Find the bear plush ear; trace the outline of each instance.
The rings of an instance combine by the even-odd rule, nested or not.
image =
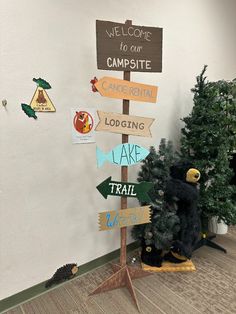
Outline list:
[[[181,174],[182,171],[181,170],[176,163],[174,166],[173,164],[170,168],[170,176],[175,179],[179,179],[182,180],[183,178],[183,173]]]
[[[192,163],[191,163],[187,161],[183,161],[176,163],[170,167],[170,176],[175,179],[178,179],[185,182],[186,180],[186,174],[189,169],[194,167],[193,166]]]

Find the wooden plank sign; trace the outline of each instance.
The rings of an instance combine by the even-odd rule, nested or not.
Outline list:
[[[99,213],[99,229],[100,231],[109,230],[116,228],[120,228],[130,226],[147,223],[149,223],[151,218],[150,207],[151,206],[144,206],[142,207],[130,208],[126,209],[110,211],[107,211]]]
[[[100,167],[104,164],[105,161],[109,161],[111,163],[121,166],[128,166],[133,165],[139,162],[145,158],[150,152],[150,151],[136,144],[126,143],[127,144],[122,144],[118,145],[108,153],[103,153],[97,146],[96,149],[97,164],[99,168]]]
[[[140,183],[119,182],[111,180],[111,176],[101,183],[96,187],[101,194],[102,194],[105,199],[107,199],[108,195],[119,196],[134,197],[138,199],[139,201],[144,202],[151,202],[151,200],[148,194],[149,190],[154,187],[154,184],[150,182],[146,182],[144,181]]]
[[[139,101],[146,102],[156,103],[157,99],[157,93],[158,87],[151,85],[142,84],[128,81],[110,77],[103,77],[96,82],[95,85],[96,88],[102,96],[119,99],[123,99]]]
[[[162,72],[162,35],[163,31],[162,28],[152,27],[140,26],[97,20],[96,23],[97,45],[97,63],[98,69],[108,70],[127,71],[150,72]]]
[[[135,116],[126,115],[107,112],[99,111],[97,111],[98,117],[99,117],[99,121],[95,129],[97,131],[102,131],[123,134],[132,135],[136,136],[151,137],[150,127],[154,120],[153,118],[147,118]]]

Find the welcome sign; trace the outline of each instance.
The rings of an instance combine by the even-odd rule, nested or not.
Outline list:
[[[97,63],[98,69],[108,70],[127,71],[150,72],[162,72],[162,28],[140,26],[97,20],[96,22],[97,44]]]

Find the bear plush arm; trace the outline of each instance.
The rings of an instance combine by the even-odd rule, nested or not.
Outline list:
[[[177,179],[171,179],[167,184],[165,192],[165,197],[167,201],[176,201],[181,200],[186,202],[190,202],[195,201],[198,199],[198,192],[197,188],[193,185],[182,181]]]

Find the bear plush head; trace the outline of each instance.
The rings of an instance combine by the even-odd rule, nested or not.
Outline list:
[[[195,184],[199,181],[200,177],[200,172],[195,168],[194,168],[192,164],[188,162],[180,162],[170,167],[170,176],[174,179],[178,179],[184,182]]]

